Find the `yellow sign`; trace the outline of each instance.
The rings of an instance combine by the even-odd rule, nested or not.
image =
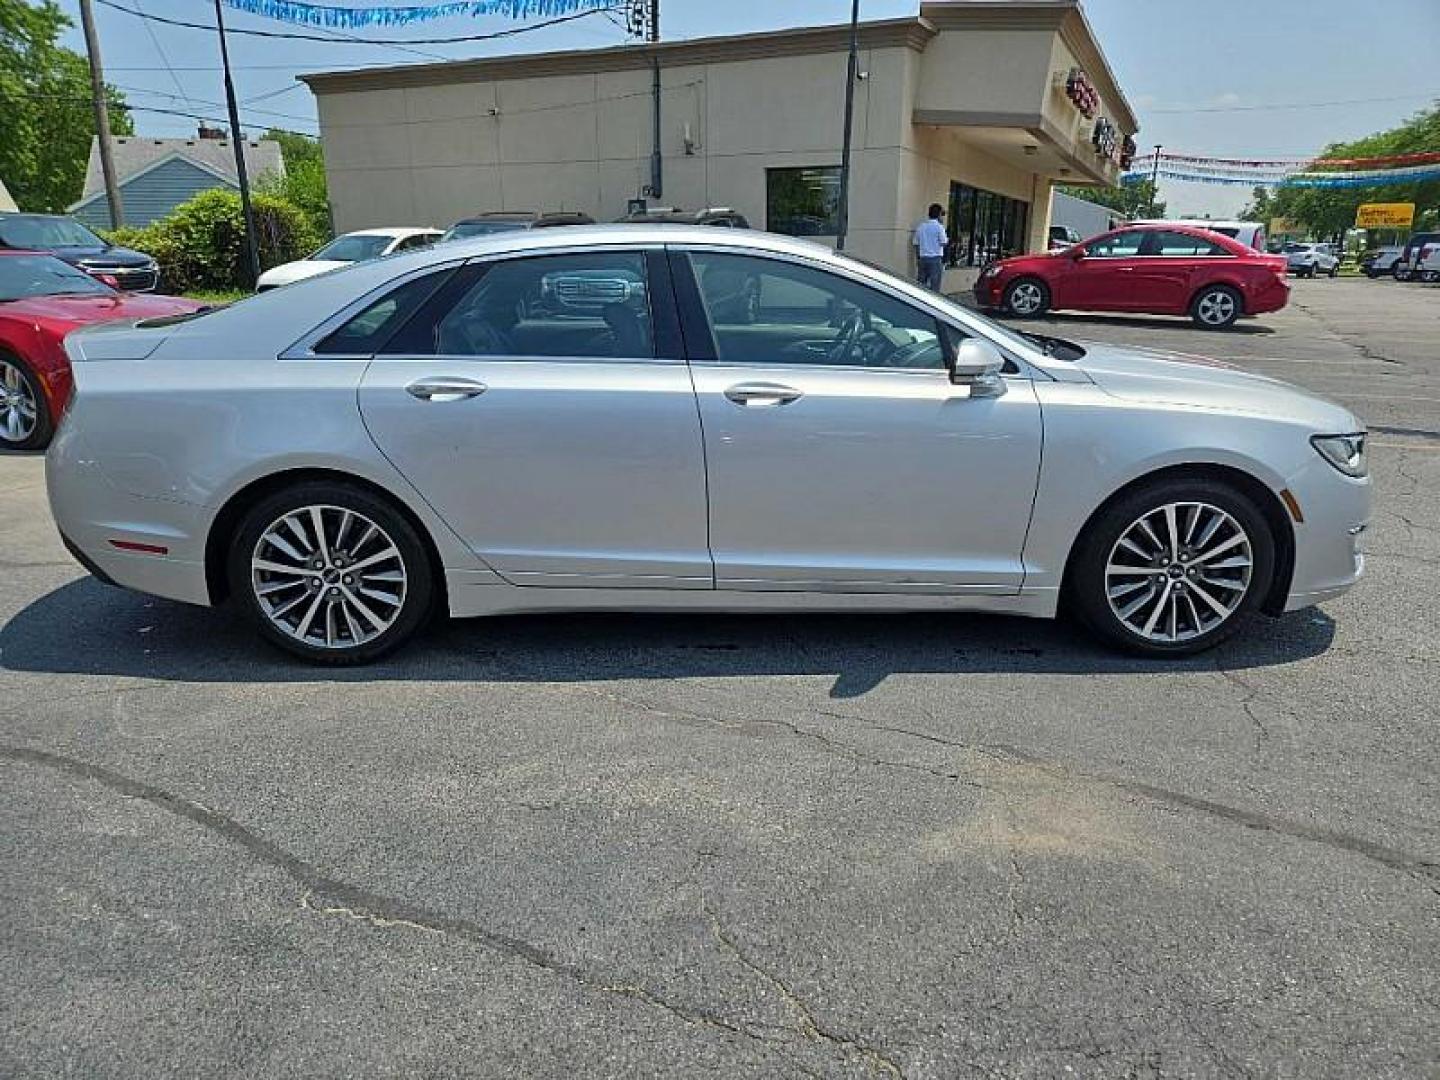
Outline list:
[[[1374,228],[1388,228],[1409,227],[1413,222],[1415,207],[1414,203],[1374,203],[1360,205],[1357,209],[1355,228],[1365,229]]]

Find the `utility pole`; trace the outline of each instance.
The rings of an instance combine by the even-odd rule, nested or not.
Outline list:
[[[662,92],[660,59],[658,51],[652,51],[652,85],[653,141],[651,161],[651,172],[650,195],[655,198],[661,197],[663,192],[663,174],[661,104]],[[646,41],[652,45],[658,44],[660,37],[659,0],[646,0]]]
[[[1148,217],[1155,217],[1158,193],[1158,175],[1162,145],[1156,144],[1154,148],[1151,176],[1151,187]]]
[[[215,0],[215,9],[224,77],[224,84],[244,222],[249,275],[248,285],[253,289],[260,274],[260,265],[256,231],[248,178],[244,155],[244,145],[230,65],[222,11],[221,0]]]
[[[836,250],[844,251],[848,230],[850,173],[854,100],[854,93],[858,75],[858,32],[859,0],[852,0],[852,13],[851,17],[844,108],[841,169],[840,176]]]
[[[123,206],[112,154],[112,142],[108,114],[108,101],[105,89],[101,57],[93,13],[91,0],[78,0],[89,63],[97,143],[112,228],[123,226]]]

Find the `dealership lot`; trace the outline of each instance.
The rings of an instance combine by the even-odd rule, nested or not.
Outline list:
[[[1440,289],[1382,281],[1299,280],[1287,310],[1211,335],[1182,320],[1060,315],[1041,321],[1047,333],[1204,353],[1309,386],[1348,404],[1370,423],[1378,500],[1367,580],[1342,601],[1258,625],[1212,654],[1170,664],[1116,658],[1065,626],[983,617],[533,617],[453,624],[376,668],[330,674],[281,659],[230,618],[109,589],[85,577],[61,549],[45,508],[41,460],[0,456],[0,768],[5,772],[0,1063],[6,1075],[653,1075],[682,1076],[1425,1075],[1440,1067],[1440,795],[1437,791],[1440,539]]]

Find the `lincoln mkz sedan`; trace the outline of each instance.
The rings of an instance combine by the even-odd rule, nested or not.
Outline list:
[[[76,333],[66,339],[78,391],[47,459],[50,503],[69,550],[100,579],[181,602],[236,605],[266,639],[312,661],[342,663],[374,659],[413,635],[433,610],[460,616],[556,610],[860,611],[951,610],[1047,617],[1068,609],[1115,645],[1153,655],[1189,654],[1225,639],[1252,609],[1276,615],[1341,595],[1362,573],[1359,537],[1371,514],[1362,425],[1348,410],[1285,384],[1202,359],[1016,334],[928,291],[809,242],[760,233],[674,226],[621,225],[508,233],[365,263],[209,312]]]

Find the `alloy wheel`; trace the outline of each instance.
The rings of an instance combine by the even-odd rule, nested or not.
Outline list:
[[[38,408],[34,390],[25,374],[15,364],[0,359],[0,437],[11,444],[19,444],[30,438],[35,432],[38,422]]]
[[[1043,297],[1040,287],[1032,282],[1021,282],[1012,288],[1009,298],[1009,306],[1016,315],[1028,315],[1033,314],[1040,310],[1043,305]]]
[[[1208,325],[1217,326],[1225,325],[1234,318],[1236,311],[1236,303],[1234,297],[1228,292],[1217,290],[1204,294],[1197,305],[1197,314],[1201,321]]]
[[[1105,569],[1106,596],[1113,614],[1132,632],[1149,642],[1172,643],[1188,641],[1209,633],[1228,621],[1242,605],[1251,584],[1254,560],[1250,537],[1234,516],[1211,504],[1200,502],[1168,502],[1142,515],[1123,531],[1110,552]]]
[[[250,559],[251,586],[262,613],[277,629],[304,644],[322,649],[349,649],[372,641],[393,627],[405,604],[409,577],[398,545],[382,527],[359,511],[332,505],[310,505],[287,511],[269,525],[258,539]]]

